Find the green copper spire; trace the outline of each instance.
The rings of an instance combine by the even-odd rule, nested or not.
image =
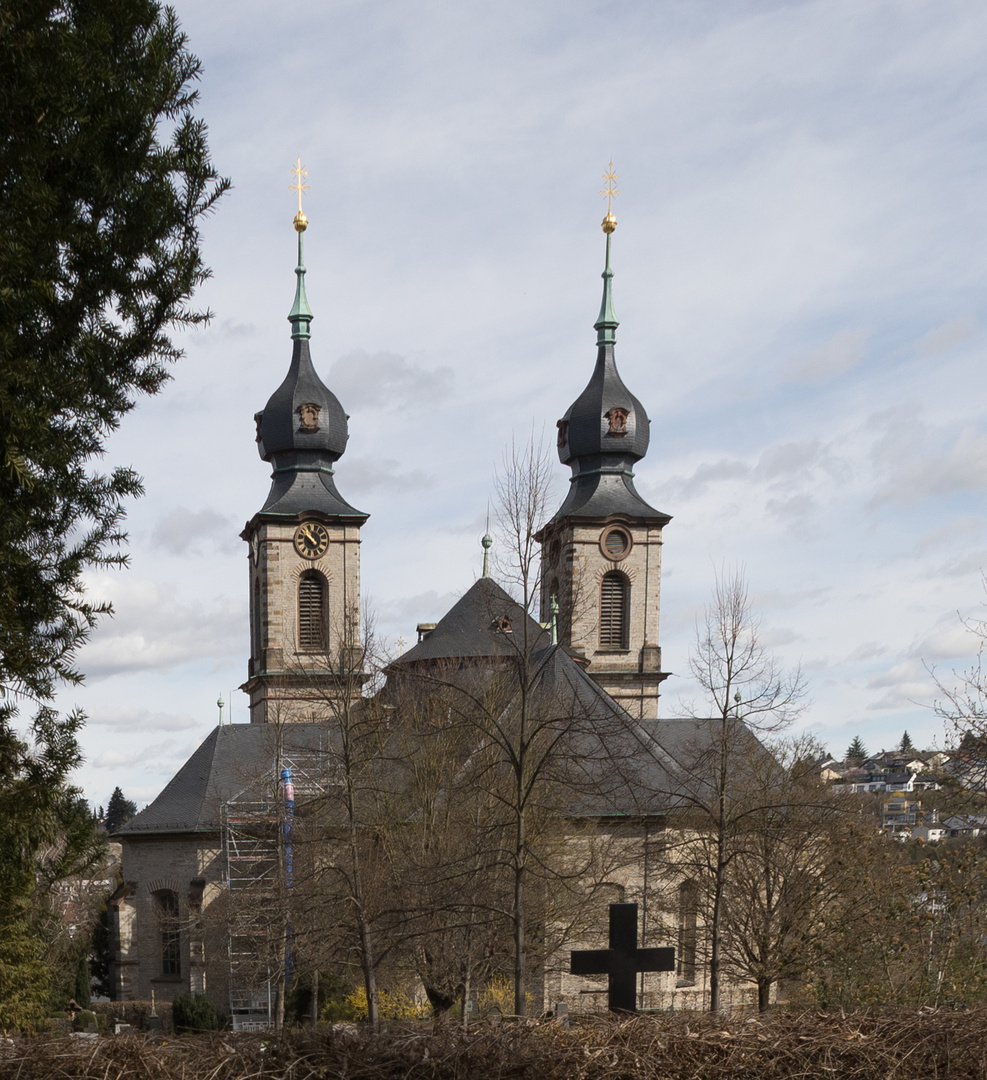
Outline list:
[[[597,345],[615,344],[616,330],[619,324],[614,312],[612,293],[612,284],[613,272],[611,266],[611,236],[608,232],[606,243],[606,260],[605,269],[602,275],[604,282],[603,295],[599,317],[594,327],[598,332]]]
[[[306,271],[303,259],[303,232],[307,224],[303,214],[299,216],[303,219],[300,223],[297,216],[295,220],[295,227],[298,232],[298,264],[295,270],[297,281],[294,302],[288,318],[292,325],[291,339],[310,339],[310,324],[313,316],[307,300],[305,285],[305,275]]]
[[[612,296],[611,237],[617,226],[617,221],[612,212],[612,198],[620,193],[614,186],[614,181],[620,177],[613,172],[613,163],[611,159],[607,172],[603,177],[608,186],[600,192],[608,197],[608,211],[602,223],[602,228],[606,236],[606,254],[605,269],[602,275],[604,282],[603,295],[599,317],[594,327],[598,332],[597,345],[615,345],[616,328],[619,324],[614,312]]]
[[[297,182],[289,187],[298,194],[298,211],[292,223],[298,235],[298,261],[295,271],[297,280],[295,298],[288,318],[292,325],[291,339],[310,339],[310,324],[313,316],[308,304],[305,288],[305,270],[303,254],[303,234],[307,227],[308,222],[302,208],[302,192],[309,189],[309,185],[303,184],[302,179],[308,172],[301,167],[300,156],[296,165],[292,170]]]

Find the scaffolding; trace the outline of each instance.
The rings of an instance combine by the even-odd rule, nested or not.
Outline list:
[[[329,757],[321,740],[315,747],[284,749],[272,762],[270,777],[223,803],[221,812],[222,838],[228,906],[228,976],[230,1013],[235,1030],[261,1030],[273,1026],[276,976],[262,957],[276,946],[275,936],[286,934],[285,890],[291,886],[291,823],[295,800],[316,798],[332,786]],[[257,788],[266,788],[271,792],[267,798],[258,798]],[[279,926],[277,911],[285,912]]]
[[[278,807],[269,802],[243,797],[232,799],[223,806],[222,820],[228,912],[229,1007],[235,1030],[270,1026],[273,1018],[273,993],[271,973],[259,970],[258,953],[270,943],[271,929],[267,914],[268,904],[277,894],[280,863],[278,820]]]

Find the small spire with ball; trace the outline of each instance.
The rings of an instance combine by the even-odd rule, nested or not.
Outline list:
[[[307,300],[305,289],[305,269],[303,255],[303,234],[309,222],[302,208],[302,200],[303,192],[310,190],[310,186],[302,181],[309,173],[302,167],[300,155],[291,171],[296,181],[288,188],[298,194],[298,210],[293,221],[294,228],[298,235],[298,262],[295,270],[297,282],[294,303],[288,318],[292,324],[292,339],[307,339],[311,337],[310,326],[313,316]]]
[[[614,182],[619,179],[619,175],[614,172],[614,166],[611,159],[608,166],[608,172],[602,176],[607,186],[599,192],[608,198],[608,208],[607,213],[602,223],[602,230],[609,235],[615,231],[618,222],[612,211],[612,201],[614,197],[620,194],[620,190],[614,187]]]
[[[310,185],[303,183],[303,178],[308,175],[308,171],[301,166],[301,160],[299,155],[296,162],[296,166],[291,170],[295,178],[295,183],[289,186],[290,190],[296,191],[298,196],[298,211],[293,222],[295,230],[300,233],[304,232],[307,227],[307,218],[303,211],[302,204],[303,192],[310,190]]]

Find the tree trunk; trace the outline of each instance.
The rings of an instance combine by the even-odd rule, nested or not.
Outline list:
[[[380,1027],[379,1004],[372,945],[366,926],[361,917],[359,930],[361,951],[361,962],[363,970],[365,991],[367,999],[368,1023],[372,1031],[377,1032]]]
[[[514,945],[515,953],[514,976],[514,1000],[515,1016],[526,1016],[526,929],[525,925],[523,869],[520,865],[515,867],[514,898]]]
[[[760,978],[757,983],[758,1001],[758,1011],[761,1013],[768,1011],[770,1004],[771,981],[766,979]]]
[[[716,825],[716,854],[713,893],[713,903],[711,923],[710,978],[710,1012],[716,1014],[720,1008],[720,961],[722,930],[722,911],[727,859],[726,844],[727,819],[726,808],[727,761],[726,728],[728,720],[725,716],[721,735],[718,819]]]
[[[710,977],[710,1002],[709,1011],[714,1014],[718,1012],[720,1007],[720,950],[722,927],[722,866],[717,866],[714,888],[713,903],[711,922]]]

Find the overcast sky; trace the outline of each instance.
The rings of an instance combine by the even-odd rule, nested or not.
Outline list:
[[[205,255],[215,274],[199,297],[216,315],[209,329],[182,336],[187,353],[164,392],[126,417],[107,458],[144,475],[147,495],[130,509],[131,569],[91,577],[92,592],[117,608],[79,658],[88,685],[61,698],[89,711],[81,782],[93,803],[104,803],[116,784],[143,806],[216,723],[221,693],[235,721],[246,722],[247,548],[237,534],[265,500],[270,470],[256,455],[253,419],[288,368],[295,240],[290,168],[299,154],[308,173],[306,255],[315,365],[350,415],[350,444],[335,473],[342,497],[371,515],[362,533],[363,587],[384,636],[412,641],[417,621],[437,620],[479,572],[484,518],[495,472],[511,439],[553,430],[592,372],[604,250],[602,176],[611,157],[620,176],[614,254],[618,368],[653,420],[650,452],[637,471],[639,491],[674,520],[665,531],[661,640],[666,670],[662,715],[677,716],[697,697],[687,678],[690,641],[719,567],[745,566],[764,638],[784,664],[806,669],[811,701],[802,722],[839,756],[856,734],[871,751],[894,746],[906,728],[917,745],[944,740],[927,667],[963,668],[977,649],[960,620],[981,610],[981,569],[987,566],[987,371],[985,367],[987,9],[981,0],[676,0],[495,2],[179,0],[176,10],[204,67],[200,101],[217,165],[236,185],[205,228]],[[556,465],[560,500],[568,470]]]

